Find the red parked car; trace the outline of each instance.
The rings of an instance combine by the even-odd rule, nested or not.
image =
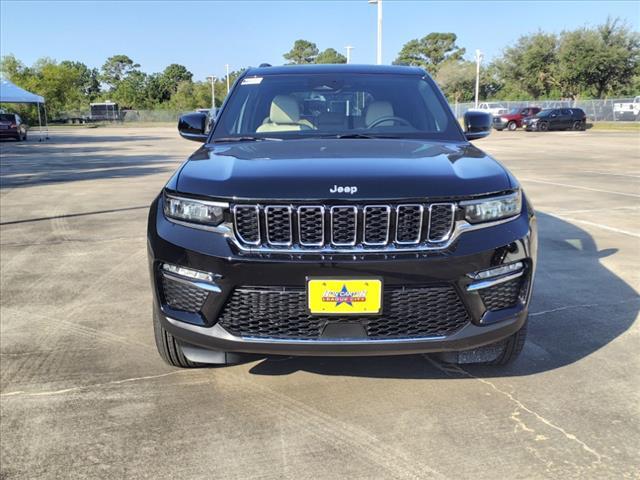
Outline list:
[[[496,130],[501,131],[506,128],[511,131],[515,131],[517,128],[521,128],[523,125],[523,119],[534,116],[542,110],[538,107],[525,107],[523,108],[518,108],[510,110],[508,113],[499,116],[495,116],[493,120],[493,126]]]

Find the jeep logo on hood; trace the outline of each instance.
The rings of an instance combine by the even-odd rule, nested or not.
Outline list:
[[[357,186],[341,186],[335,185],[329,189],[330,194],[331,193],[348,193],[352,195],[356,193],[358,190]]]

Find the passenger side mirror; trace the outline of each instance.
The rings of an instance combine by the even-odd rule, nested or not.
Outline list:
[[[186,114],[181,116],[178,123],[178,129],[179,133],[183,138],[194,141],[202,142],[206,142],[208,136],[206,133],[208,117],[205,113],[197,112]]]
[[[466,139],[470,141],[480,139],[486,137],[491,133],[492,123],[492,115],[488,113],[476,111],[467,111],[464,115],[464,126]]]

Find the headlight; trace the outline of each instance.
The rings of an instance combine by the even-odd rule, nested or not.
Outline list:
[[[460,205],[464,210],[467,221],[471,223],[478,223],[497,220],[510,217],[517,215],[521,212],[522,202],[521,190],[505,196],[469,201],[461,202]]]
[[[507,121],[508,123],[509,119],[504,117],[500,117],[501,121],[506,123]]]
[[[224,211],[228,204],[193,199],[189,199],[182,197],[177,197],[166,194],[164,196],[164,212],[167,217],[178,220],[213,226],[219,225],[224,219]]]

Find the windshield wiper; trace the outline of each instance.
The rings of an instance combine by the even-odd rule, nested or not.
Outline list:
[[[379,135],[368,135],[365,133],[339,133],[336,135],[327,135],[327,137],[334,138],[383,138]]]
[[[268,137],[243,136],[242,136],[235,137],[226,137],[214,138],[213,141],[214,143],[225,142],[240,142],[263,141],[282,141],[282,138]]]

